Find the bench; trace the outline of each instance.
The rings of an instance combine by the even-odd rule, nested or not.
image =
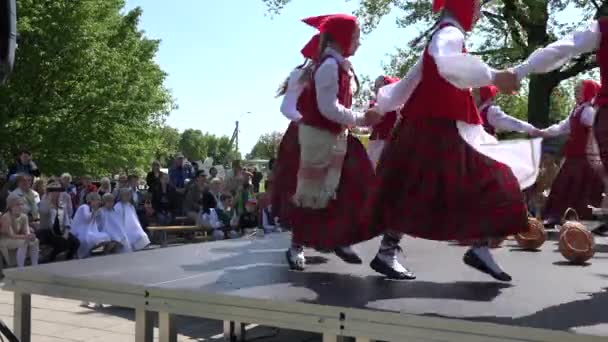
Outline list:
[[[161,247],[166,247],[168,239],[168,233],[173,233],[194,232],[201,231],[206,232],[207,228],[194,225],[173,225],[171,226],[150,226],[146,228],[151,232],[159,232],[162,234],[161,243]]]

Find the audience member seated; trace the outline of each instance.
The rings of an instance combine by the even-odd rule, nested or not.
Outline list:
[[[23,199],[24,206],[23,213],[28,216],[30,227],[37,227],[40,219],[39,214],[38,206],[40,202],[40,195],[31,188],[32,184],[32,176],[28,174],[19,174],[16,176],[17,188],[11,193]]]
[[[110,193],[111,195],[112,191],[112,187],[110,179],[106,177],[105,177],[100,180],[100,186],[98,190],[99,195],[103,198],[104,195]]]
[[[14,177],[18,174],[26,174],[32,177],[40,177],[41,173],[34,161],[32,160],[32,156],[29,150],[23,148],[19,153],[15,164],[9,168],[8,177],[9,180]]]
[[[105,252],[110,254],[130,252],[132,249],[120,216],[114,208],[115,204],[115,197],[110,193],[106,193],[102,198],[103,206],[101,209],[100,218],[98,221],[99,230],[109,236],[111,242],[106,245]]]
[[[153,188],[149,188],[152,194],[152,205],[156,214],[156,223],[159,225],[171,225],[175,217],[177,200],[177,193],[175,187],[170,182],[169,176],[166,174],[162,174],[159,183],[155,184]]]
[[[23,211],[24,205],[23,198],[15,194],[10,194],[7,200],[7,212],[0,217],[0,249],[5,261],[10,267],[13,264],[10,251],[16,250],[16,262],[18,267],[24,267],[28,251],[30,259],[32,265],[37,265],[39,256],[39,243],[35,235],[30,229],[27,216]]]
[[[60,182],[63,187],[65,192],[70,196],[72,203],[72,208],[75,210],[79,205],[79,201],[77,187],[73,184],[72,183],[72,178],[71,174],[67,173],[63,173],[60,178]]]
[[[238,227],[239,231],[245,234],[249,234],[255,232],[259,225],[259,220],[257,210],[257,201],[253,198],[249,198],[245,204],[245,211],[239,215],[239,220]]]
[[[192,169],[184,165],[185,158],[183,154],[179,153],[176,157],[174,166],[169,170],[169,174],[171,182],[176,188],[179,193],[186,193],[186,188],[187,180],[192,178]]]
[[[137,210],[143,209],[143,195],[139,189],[139,180],[140,182],[139,176],[135,175],[129,175],[128,178],[129,189],[131,190],[131,196],[132,200],[131,200],[133,205],[136,209]]]
[[[279,219],[273,215],[272,211],[272,207],[273,206],[269,205],[261,210],[262,220],[262,226],[265,232],[265,233],[269,233],[282,232],[282,229],[279,223]]]
[[[78,238],[80,245],[78,249],[78,257],[82,259],[88,257],[93,249],[100,246],[104,246],[111,241],[108,234],[99,231],[98,221],[99,219],[101,203],[101,198],[97,192],[91,192],[87,194],[86,203],[80,206],[77,210],[72,222],[71,233]]]
[[[222,205],[221,210],[219,207],[215,209],[211,208],[207,213],[203,213],[202,218],[206,223],[207,221],[209,225],[213,230],[212,237],[216,240],[222,240],[226,238],[237,238],[239,235],[236,230],[238,227],[238,218],[232,204],[232,196],[229,194],[222,194],[220,198]]]
[[[147,174],[146,179],[146,183],[148,187],[148,189],[152,189],[156,188],[156,186],[160,184],[161,177],[163,173],[160,169],[161,165],[159,161],[153,161],[152,164],[151,171]]]
[[[119,191],[120,193],[120,189],[124,188],[128,188],[129,186],[128,176],[123,174],[120,174],[118,178],[118,182],[115,187],[112,193],[117,200],[120,196]]]
[[[70,196],[65,192],[63,187],[60,183],[52,182],[47,187],[47,192],[43,197],[40,203],[40,226],[36,234],[41,244],[51,246],[52,250],[47,260],[50,262],[55,261],[57,256],[67,250],[66,259],[70,260],[74,258],[79,248],[80,242],[74,235],[70,233],[70,229],[73,213],[72,204]]]
[[[135,208],[132,203],[132,194],[131,190],[127,188],[122,188],[120,192],[119,202],[115,205],[114,209],[119,216],[121,223],[130,245],[130,248],[134,251],[142,250],[150,244],[150,241],[148,236],[143,229],[141,225]]]
[[[186,194],[184,202],[184,211],[189,218],[199,226],[204,226],[200,219],[200,215],[202,215],[203,194],[207,191],[206,187],[207,179],[205,172],[201,169],[196,176],[196,182],[190,186]]]
[[[209,183],[209,190],[204,193],[203,207],[207,206],[209,208],[222,208],[222,203],[220,198],[221,196],[221,192],[223,184],[222,180],[218,178],[212,178]]]

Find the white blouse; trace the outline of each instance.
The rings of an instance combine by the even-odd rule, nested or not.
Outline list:
[[[513,70],[521,80],[529,74],[534,73],[540,74],[550,72],[562,66],[574,57],[581,54],[593,52],[599,48],[601,37],[598,21],[593,21],[587,29],[575,32],[562,39],[552,43],[543,48],[538,49],[529,56],[527,60],[520,65],[514,68]]]
[[[291,73],[289,77],[287,83],[288,81],[286,92],[283,97],[280,109],[282,113],[285,117],[291,121],[299,121],[303,116],[298,112],[297,107],[297,102],[299,97],[304,89],[305,85],[300,82],[301,77],[304,70],[295,68]]]
[[[337,123],[347,126],[357,126],[364,125],[364,115],[345,107],[338,102],[339,84],[339,69],[348,63],[345,58],[333,49],[327,48],[323,55],[330,55],[334,58],[327,58],[319,67],[315,73],[314,77],[315,81],[317,102],[320,113],[328,119]]]
[[[479,88],[493,83],[495,71],[477,57],[462,52],[465,38],[464,31],[456,20],[446,16],[441,23],[449,23],[453,25],[442,28],[435,33],[428,47],[429,53],[434,59],[440,75],[451,84],[460,89]],[[382,87],[379,91],[375,109],[382,113],[393,111],[398,109],[405,104],[420,82],[422,78],[423,57],[421,56],[417,62],[409,71],[405,77],[398,82]]]
[[[555,137],[569,134],[571,129],[570,124],[570,119],[578,109],[581,106],[585,106],[582,113],[581,112],[580,120],[583,125],[587,127],[592,127],[595,119],[595,115],[596,111],[589,103],[585,103],[576,107],[569,115],[568,117],[558,123],[551,126],[542,131],[550,137]]]
[[[536,128],[532,125],[527,122],[520,120],[509,115],[502,111],[500,107],[492,103],[487,104],[483,105],[478,109],[481,111],[487,108],[487,119],[489,124],[494,127],[497,131],[508,132],[520,132],[529,133],[533,132]]]

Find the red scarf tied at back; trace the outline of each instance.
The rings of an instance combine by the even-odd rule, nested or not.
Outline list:
[[[601,87],[599,83],[595,81],[591,80],[584,80],[581,82],[582,88],[582,99],[577,104],[587,103],[592,101],[597,95],[599,92]]]
[[[433,12],[438,12],[443,9],[447,10],[452,14],[462,27],[467,32],[472,30],[475,6],[479,3],[479,0],[433,0]]]
[[[351,44],[353,35],[358,26],[356,18],[355,16],[344,14],[332,14],[306,18],[301,21],[319,30],[319,33],[311,38],[301,51],[302,55],[306,58],[317,60],[319,56],[320,35],[324,33],[330,36],[340,47],[345,57],[349,57],[351,54]]]

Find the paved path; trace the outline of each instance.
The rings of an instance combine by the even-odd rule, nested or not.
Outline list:
[[[98,342],[134,342],[134,310],[111,307],[100,309],[81,307],[80,302],[41,296],[32,296],[32,316],[33,342],[70,342],[75,341]],[[221,322],[208,320],[180,317],[178,323],[179,341],[223,341]],[[278,331],[270,328],[252,326],[247,335],[257,342],[277,342],[281,341],[300,342],[314,342],[321,341],[320,336],[314,334],[282,330]],[[0,290],[0,317],[12,330],[13,306],[13,297],[11,292]],[[271,336],[276,334],[276,336],[265,338],[255,339],[256,337]],[[154,334],[158,335],[157,328]]]

